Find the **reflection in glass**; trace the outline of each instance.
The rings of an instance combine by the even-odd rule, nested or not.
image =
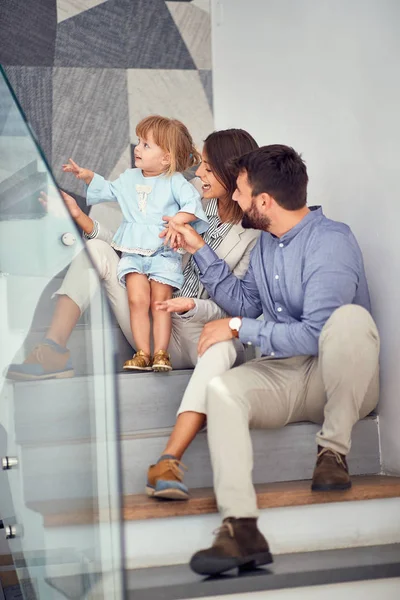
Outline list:
[[[106,300],[98,285],[97,275],[86,255],[85,247],[56,188],[54,181],[1,70],[0,75],[0,415],[0,451],[6,467],[1,473],[0,496],[1,519],[7,532],[11,532],[8,542],[24,598],[44,598],[85,597],[95,588],[99,598],[123,598],[118,440],[112,325]],[[35,348],[42,341],[54,310],[54,293],[60,285],[66,270],[74,259],[85,264],[83,283],[93,294],[89,309],[76,328],[72,342],[72,362],[78,359],[80,376],[71,377],[73,369],[62,367],[53,379],[41,378],[35,364],[27,374],[10,378],[10,363],[21,365],[27,356],[50,349],[48,343]],[[2,535],[1,553],[7,552],[7,543]],[[45,201],[39,202],[41,192]]]

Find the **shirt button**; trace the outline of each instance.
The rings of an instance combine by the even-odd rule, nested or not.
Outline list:
[[[283,248],[284,246],[284,244],[283,243],[279,243],[279,247]]]
[[[271,351],[270,356],[274,357],[272,356],[275,356],[275,354],[276,353],[272,352]]]
[[[277,312],[282,312],[282,308],[280,307],[278,307],[277,310]]]
[[[275,279],[278,280],[279,279],[279,275],[275,275]]]

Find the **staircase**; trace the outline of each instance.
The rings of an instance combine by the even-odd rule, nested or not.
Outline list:
[[[337,493],[310,493],[310,481],[316,457],[315,435],[319,426],[305,422],[290,425],[279,431],[251,430],[255,460],[253,474],[261,513],[258,524],[269,540],[276,561],[269,569],[238,578],[224,577],[220,582],[204,582],[189,571],[187,564],[193,552],[212,543],[212,533],[220,524],[212,488],[212,473],[205,431],[199,434],[183,458],[189,470],[184,478],[192,493],[189,502],[157,502],[144,495],[147,467],[161,455],[174,424],[177,410],[192,372],[188,370],[168,373],[117,373],[119,400],[125,557],[130,593],[135,600],[145,599],[190,598],[273,589],[320,585],[333,581],[348,581],[399,576],[400,550],[400,478],[381,475],[379,443],[379,417],[373,413],[354,427],[352,448],[348,460],[353,479],[352,491]],[[45,546],[49,553],[58,551],[61,539],[68,554],[85,554],[88,540],[93,534],[93,522],[103,520],[92,500],[96,489],[96,476],[91,465],[96,442],[93,433],[96,376],[92,361],[91,343],[86,333],[95,326],[92,315],[83,314],[69,341],[76,375],[73,379],[14,383],[12,405],[16,445],[20,450],[25,505],[44,526]],[[61,272],[43,291],[25,346],[27,351],[43,337],[54,308],[51,296],[64,278]],[[74,566],[75,574],[71,579],[61,570],[47,576],[50,585],[68,597],[68,585],[76,586],[81,567]],[[114,323],[118,352],[117,371],[132,351]],[[367,565],[373,563],[374,568],[368,572]],[[83,579],[79,585],[85,590]]]
[[[87,390],[93,385],[92,376],[70,379],[67,386],[63,380],[16,383],[14,397],[15,407],[16,441],[21,447],[23,464],[28,475],[25,480],[25,498],[27,502],[43,499],[81,498],[83,489],[90,498],[92,487],[89,470],[91,446],[91,424],[90,415],[93,410],[89,399],[94,395]],[[118,374],[121,423],[120,438],[121,442],[124,495],[143,494],[148,466],[160,457],[173,426],[181,398],[191,374],[189,371],[174,371],[169,374],[139,373]],[[319,427],[310,423],[291,424],[281,431],[252,430],[252,438],[255,458],[254,482],[258,484],[311,479],[316,453],[314,436]],[[354,430],[352,449],[349,458],[350,471],[355,475],[375,474],[380,473],[378,419],[375,414],[358,423]],[[206,433],[202,431],[185,454],[184,461],[189,470],[184,480],[192,490],[212,487],[212,474],[207,444]],[[56,451],[61,478],[55,483],[53,469],[54,451]],[[36,408],[34,423],[29,408],[33,402]],[[41,477],[43,484],[39,491],[36,483],[36,477]],[[52,487],[46,491],[46,481]]]
[[[212,475],[205,432],[200,433],[183,459],[189,470],[185,478],[192,495],[189,502],[159,502],[149,499],[143,494],[147,468],[161,453],[174,423],[177,408],[192,371],[174,371],[170,373],[121,373],[117,375],[120,407],[123,495],[126,564],[134,598],[187,598],[231,593],[238,591],[321,584],[330,580],[346,581],[366,578],[368,561],[382,548],[384,553],[373,571],[377,577],[399,577],[400,549],[400,478],[380,475],[378,416],[371,415],[358,423],[354,429],[349,465],[353,478],[352,491],[335,493],[310,493],[310,481],[316,455],[314,435],[318,427],[310,423],[292,424],[279,431],[255,430],[251,432],[255,458],[254,476],[261,513],[259,524],[269,541],[277,560],[268,572],[270,577],[264,581],[265,572],[242,578],[238,589],[229,577],[215,587],[199,587],[199,578],[189,572],[187,562],[194,551],[211,543],[213,530],[220,525],[212,489]],[[91,433],[93,375],[86,375],[67,380],[53,380],[14,384],[14,411],[16,442],[20,448],[24,483],[24,497],[27,507],[43,518],[47,548],[58,548],[65,531],[68,540],[68,529],[80,528],[83,540],[91,522],[103,519],[93,507],[92,499],[95,482],[89,465],[94,442]],[[322,556],[327,562],[344,560],[344,549],[352,554],[360,569],[313,569],[316,558]],[[311,577],[301,579],[299,568],[302,563]],[[36,408],[33,418],[28,406],[33,403]],[[165,590],[165,577],[171,583]],[[55,457],[58,475],[54,471]]]

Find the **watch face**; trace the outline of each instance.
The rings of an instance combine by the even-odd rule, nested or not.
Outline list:
[[[229,325],[230,329],[238,331],[241,325],[241,319],[238,317],[234,317],[229,321]]]

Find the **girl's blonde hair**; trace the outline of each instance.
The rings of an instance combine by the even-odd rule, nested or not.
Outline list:
[[[170,164],[165,174],[170,175],[176,172],[182,172],[189,168],[198,164],[201,162],[201,157],[195,146],[192,138],[188,130],[184,124],[178,120],[164,117],[157,115],[151,115],[140,121],[136,127],[136,135],[141,138],[147,139],[150,132],[155,143],[165,152],[170,154]]]

